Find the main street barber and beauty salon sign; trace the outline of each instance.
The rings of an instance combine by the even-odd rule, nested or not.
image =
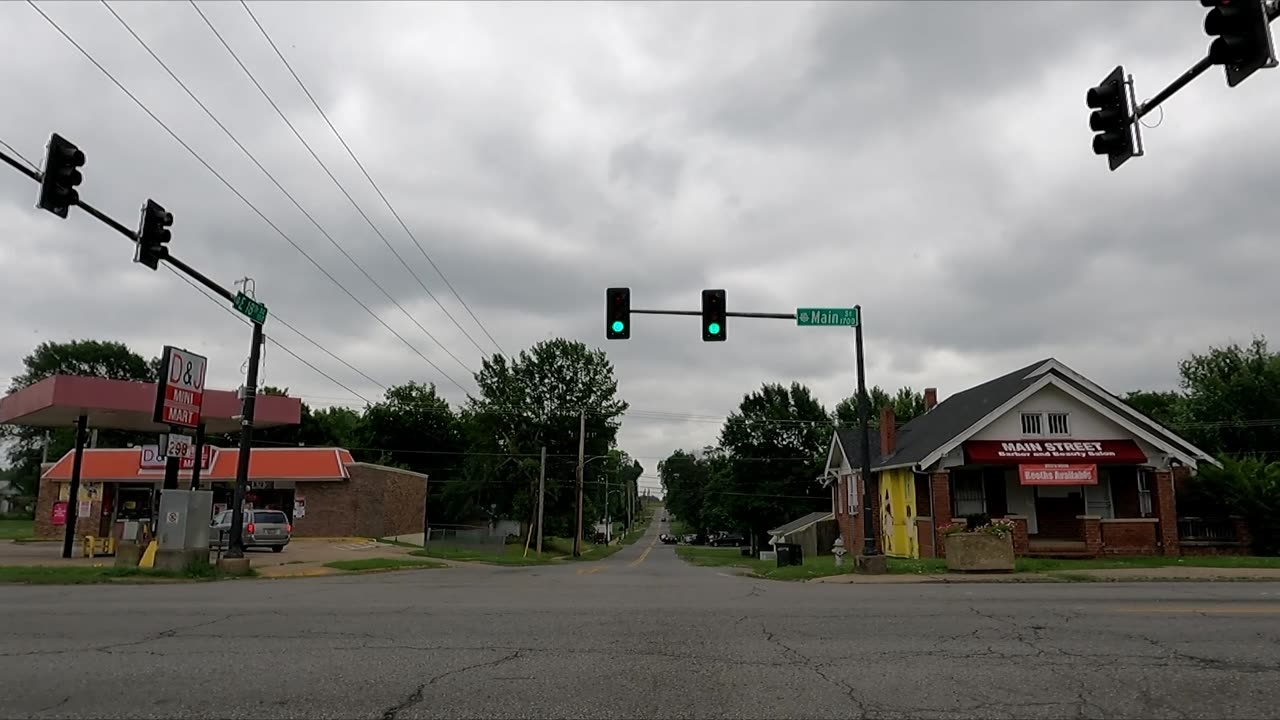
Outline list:
[[[966,441],[963,446],[966,464],[994,464],[1001,465],[1084,463],[1091,464],[1146,464],[1149,460],[1134,440],[1119,440],[1006,441]]]

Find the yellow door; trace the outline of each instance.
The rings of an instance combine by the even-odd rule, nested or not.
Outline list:
[[[896,472],[884,473],[881,485],[881,518],[882,538],[885,554],[898,557],[916,558],[919,554],[916,527],[916,506],[914,494],[914,478],[910,472]]]

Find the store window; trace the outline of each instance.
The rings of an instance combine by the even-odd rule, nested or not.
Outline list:
[[[958,518],[973,514],[985,513],[987,508],[987,502],[984,479],[981,472],[959,471],[955,475],[954,514]]]

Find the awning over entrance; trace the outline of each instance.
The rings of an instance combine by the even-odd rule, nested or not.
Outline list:
[[[59,375],[48,378],[0,399],[0,423],[40,427],[72,427],[81,415],[87,416],[87,427],[159,433],[168,431],[168,426],[152,422],[157,390],[157,384],[81,376]],[[241,413],[241,403],[234,391],[207,389],[204,393],[202,417],[208,434],[239,433],[240,423],[232,417]],[[260,395],[256,402],[254,422],[256,429],[300,424],[302,399],[282,396]]]
[[[1104,440],[1012,441],[992,440],[972,440],[962,443],[966,465],[995,464],[1012,465],[1038,463],[1146,464],[1149,459],[1133,439],[1110,439]]]
[[[254,448],[250,456],[249,480],[254,481],[294,480],[299,481],[340,481],[350,478],[347,466],[355,461],[348,450],[337,448]],[[145,457],[143,448],[89,449],[84,451],[81,481],[89,483],[104,482],[161,482],[164,475],[163,463],[158,468]],[[207,483],[235,481],[239,450],[230,448],[211,448],[212,454],[208,469],[202,472],[202,481]],[[69,481],[71,477],[74,452],[69,452],[42,475],[42,479]],[[190,479],[190,469],[183,469],[179,479]]]

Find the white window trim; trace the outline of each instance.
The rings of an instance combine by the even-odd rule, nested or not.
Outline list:
[[[1020,420],[1022,435],[1026,437],[1039,437],[1045,435],[1045,424],[1043,414],[1038,412],[1020,412]],[[1037,432],[1027,432],[1027,417],[1036,417]]]
[[[1071,436],[1070,412],[1051,412],[1046,414],[1046,434],[1052,436],[1058,436],[1067,437]],[[1055,416],[1062,417],[1065,428],[1065,432],[1055,432],[1053,428],[1053,424],[1052,420]]]

